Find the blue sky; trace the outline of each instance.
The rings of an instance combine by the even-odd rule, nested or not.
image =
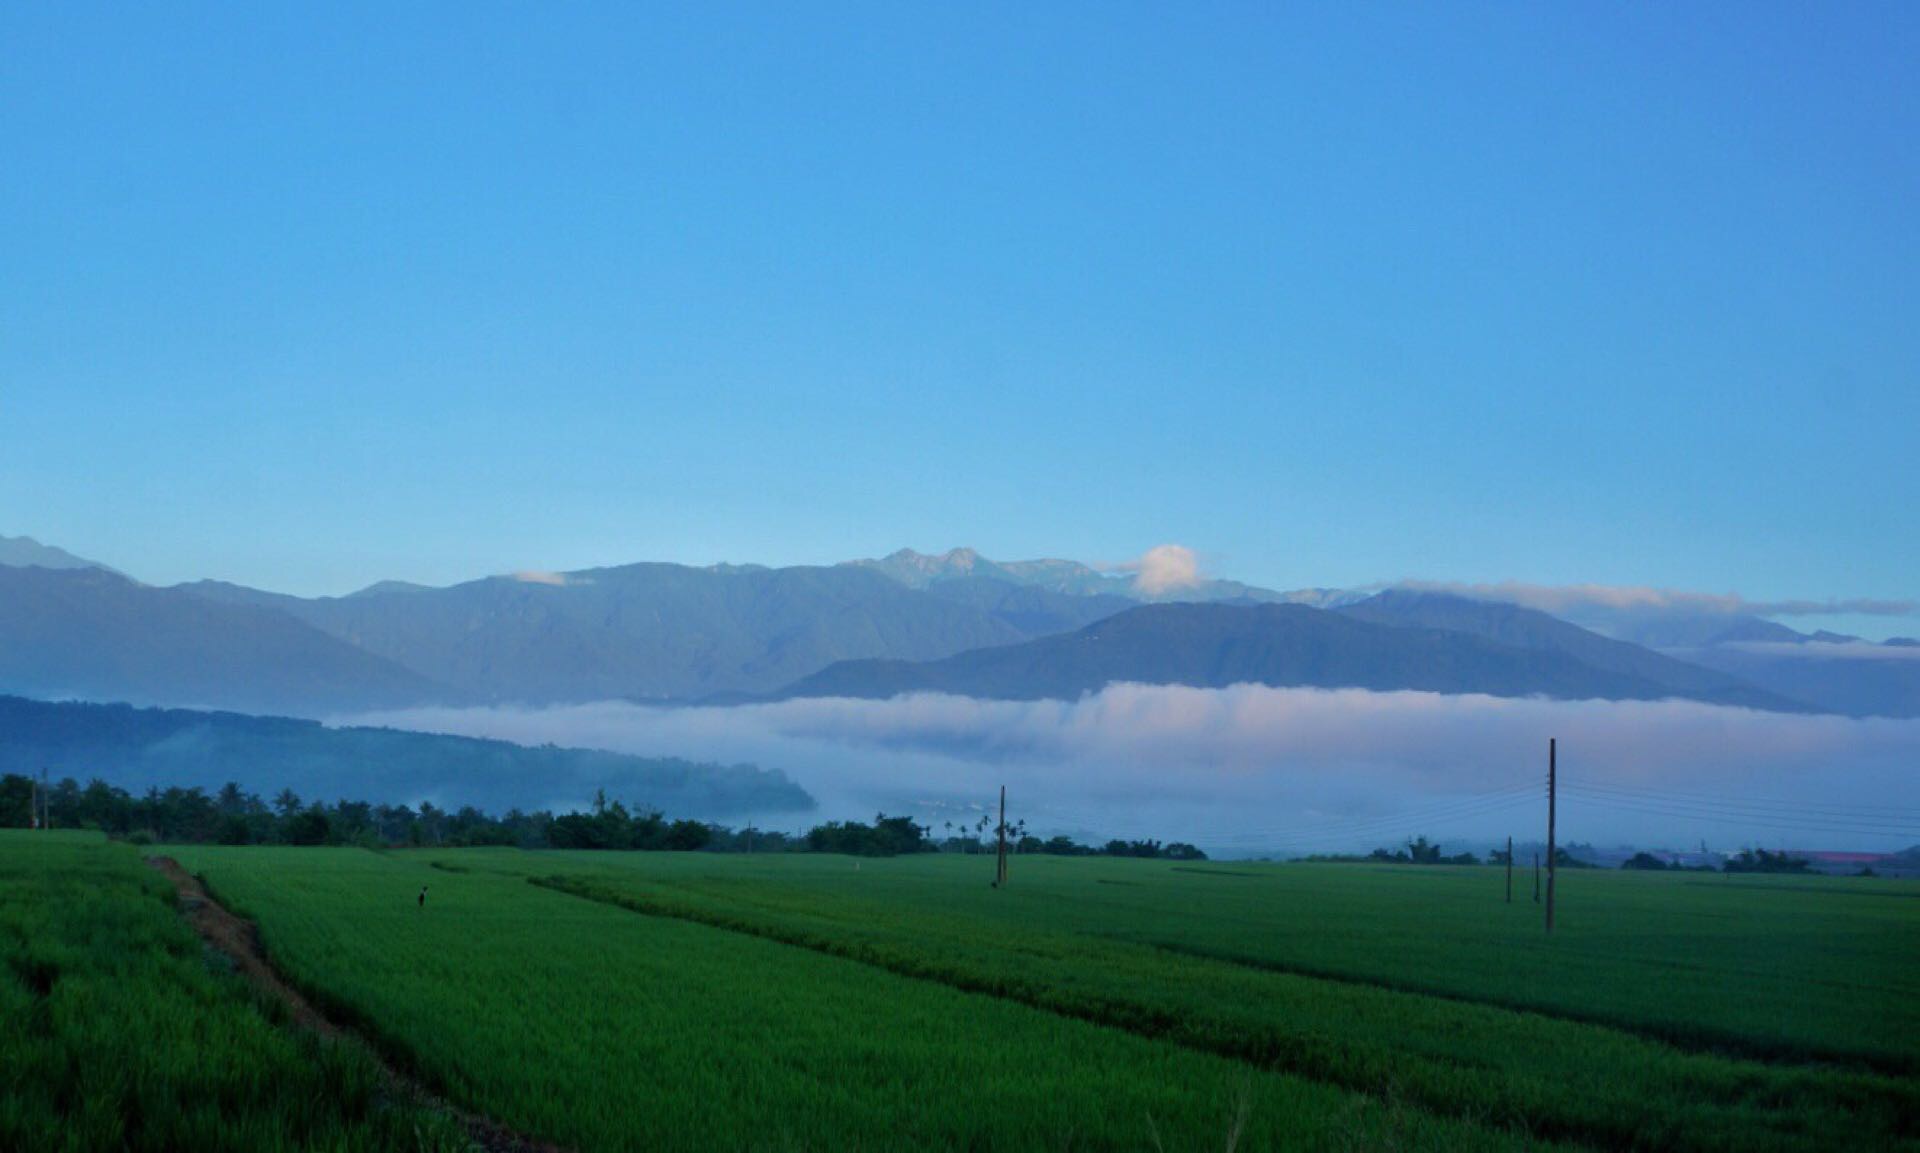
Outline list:
[[[1780,598],[1920,594],[1920,299],[1920,8],[1910,5],[1098,5],[931,6],[168,6],[6,5],[0,28],[0,533],[30,533],[161,583],[210,575],[299,592],[638,560],[809,562],[969,543],[992,555],[1120,560],[1167,540],[1194,546],[1223,574],[1279,587],[1420,579],[1643,584]]]

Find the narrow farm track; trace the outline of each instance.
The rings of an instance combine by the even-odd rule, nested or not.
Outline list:
[[[241,976],[262,993],[285,1007],[295,1024],[327,1038],[360,1046],[376,1064],[390,1096],[449,1116],[460,1124],[475,1147],[488,1153],[568,1153],[562,1146],[531,1139],[490,1118],[460,1109],[393,1067],[364,1038],[328,1019],[304,996],[281,977],[264,954],[255,925],[221,906],[192,874],[171,857],[149,857],[146,862],[174,883],[181,913],[208,945],[230,959]]]

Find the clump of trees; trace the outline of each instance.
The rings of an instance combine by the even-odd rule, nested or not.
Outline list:
[[[1802,874],[1812,872],[1811,862],[1804,858],[1794,857],[1783,851],[1777,853],[1762,849],[1746,849],[1724,861],[1724,871],[1731,873],[1779,873]]]
[[[1718,871],[1710,864],[1701,864],[1689,865],[1679,861],[1669,861],[1652,853],[1641,851],[1621,863],[1620,868],[1629,870],[1713,872]]]
[[[935,851],[936,847],[931,838],[931,826],[921,826],[904,816],[889,817],[881,812],[871,824],[854,821],[833,821],[814,827],[805,834],[804,842],[808,850],[863,856],[888,856]]]
[[[1097,855],[1133,857],[1190,861],[1207,859],[1205,853],[1192,844],[1181,842],[1171,842],[1164,844],[1156,840],[1141,840],[1131,841],[1111,840]]]
[[[547,847],[566,849],[695,851],[709,847],[715,840],[716,827],[689,819],[668,820],[658,811],[631,812],[617,800],[610,802],[600,790],[589,813],[573,812],[551,818],[544,829]]]
[[[1450,856],[1443,855],[1441,843],[1428,840],[1424,835],[1419,835],[1405,843],[1404,847],[1397,850],[1378,848],[1368,855],[1368,860],[1429,865],[1476,865],[1480,863],[1477,857],[1470,851]]]
[[[1084,844],[1062,834],[1044,839],[1028,832],[1024,819],[1007,822],[1006,833],[1009,851],[1019,855],[1104,856],[1176,860],[1207,860],[1206,853],[1193,844],[1175,841],[1165,843],[1152,839],[1130,841],[1115,839],[1100,845]],[[944,822],[945,837],[933,845],[938,851],[961,853],[991,853],[996,851],[997,829],[990,817],[983,815],[973,826]]]

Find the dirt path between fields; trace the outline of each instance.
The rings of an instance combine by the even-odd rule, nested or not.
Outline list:
[[[356,1033],[329,1020],[307,998],[281,978],[266,957],[254,925],[230,912],[211,897],[202,883],[171,857],[150,857],[146,862],[167,877],[175,886],[181,912],[206,943],[230,959],[239,973],[259,990],[283,1004],[296,1024],[328,1038],[359,1045],[378,1066],[388,1092],[394,1099],[445,1114],[461,1124],[476,1147],[489,1153],[566,1153],[564,1147],[528,1138],[489,1118],[457,1108],[384,1060],[375,1047]]]

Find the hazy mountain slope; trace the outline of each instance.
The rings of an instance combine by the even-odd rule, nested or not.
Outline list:
[[[298,713],[302,715],[457,700],[459,695],[416,674],[338,640],[282,612],[259,605],[219,603],[180,589],[154,589],[98,568],[53,569],[0,567],[0,692]]]
[[[267,608],[289,613],[302,618],[301,607],[309,602],[305,598],[262,590],[219,580],[204,580],[173,586],[177,590],[223,604]]]
[[[1920,660],[1900,658],[1901,645],[1883,644],[1884,654],[1860,653],[1854,646],[1837,646],[1804,640],[1790,649],[1767,642],[1734,642],[1696,649],[1673,650],[1674,655],[1742,678],[1766,690],[1805,701],[1824,710],[1858,716],[1920,717]]]
[[[1418,627],[1467,633],[1518,648],[1563,653],[1592,668],[1630,676],[1671,689],[1673,694],[1720,703],[1779,711],[1800,708],[1802,704],[1758,688],[1725,671],[1702,667],[1632,644],[1607,638],[1545,613],[1508,603],[1471,599],[1447,594],[1408,590],[1389,590],[1366,600],[1337,609],[1342,615],[1379,624]]]
[[[72,569],[95,568],[113,572],[108,566],[75,555],[55,546],[45,545],[30,537],[12,537],[0,536],[0,566],[15,567],[39,567],[51,569]]]
[[[1071,631],[1134,607],[1137,602],[1115,595],[1079,595],[1056,592],[1034,586],[1009,584],[1000,580],[976,577],[945,580],[929,584],[925,591],[931,596],[973,606],[1015,627],[1026,637],[1036,637]]]
[[[792,685],[780,695],[882,698],[916,690],[1005,699],[1073,698],[1117,681],[1216,687],[1246,682],[1283,686],[1349,687],[1565,698],[1654,699],[1677,695],[1667,686],[1633,674],[1592,668],[1564,652],[1508,645],[1466,633],[1373,623],[1333,612],[1296,605],[1240,606],[1177,604],[1137,607],[1074,633],[927,662],[861,661],[841,663]]]
[[[1775,621],[1749,614],[1682,608],[1610,611],[1586,607],[1567,615],[1577,623],[1656,651],[1672,658],[1740,678],[1764,691],[1805,702],[1823,710],[1858,716],[1920,717],[1920,662],[1899,659],[1898,653],[1833,645],[1854,639],[1821,632],[1807,634]],[[1903,646],[1888,643],[1881,650],[1897,650]]]
[[[216,788],[230,780],[268,796],[285,787],[306,796],[409,804],[428,797],[445,808],[470,804],[496,811],[586,802],[598,787],[630,804],[653,805],[675,816],[713,817],[812,809],[813,799],[782,773],[745,766],[724,766],[549,746],[530,748],[498,741],[370,728],[328,728],[311,721],[233,714],[32,701],[0,695],[0,771],[74,778],[83,784],[95,776],[134,792],[153,785]]]
[[[1614,638],[1655,650],[1686,649],[1733,643],[1764,642],[1796,643],[1806,639],[1805,635],[1777,622],[1746,614],[1676,610],[1641,613],[1568,613],[1574,623]]]
[[[441,589],[367,590],[349,597],[304,600],[221,585],[194,586],[207,598],[274,606],[350,644],[487,700],[545,702],[622,698],[678,698],[768,690],[840,660],[881,655],[922,660],[1029,638],[1061,608],[1011,603],[1003,616],[986,594],[945,597],[914,590],[872,571],[851,567],[779,569],[638,564],[527,579],[491,578]]]

